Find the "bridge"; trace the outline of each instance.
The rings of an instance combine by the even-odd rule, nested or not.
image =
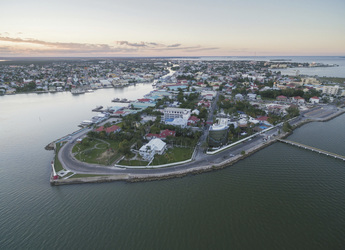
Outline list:
[[[300,143],[294,142],[289,140],[277,139],[280,143],[281,142],[295,146],[308,150],[319,153],[319,154],[323,154],[331,157],[345,161],[345,156],[340,155],[323,150],[306,145]]]

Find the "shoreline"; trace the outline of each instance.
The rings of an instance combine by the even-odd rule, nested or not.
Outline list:
[[[298,128],[308,123],[313,122],[326,122],[339,116],[345,113],[345,110],[339,110],[339,111],[323,119],[309,119],[305,120],[294,126],[291,132],[281,134],[271,141],[267,142],[262,142],[246,151],[245,155],[239,155],[218,163],[203,165],[193,168],[165,173],[149,174],[127,174],[109,175],[86,177],[75,178],[67,179],[60,179],[54,180],[51,174],[50,181],[52,186],[58,185],[81,184],[84,183],[98,183],[118,181],[124,181],[132,183],[134,182],[151,181],[162,180],[174,178],[179,178],[191,175],[199,174],[216,170],[219,170],[231,166],[239,161],[244,159],[269,146],[277,142],[278,139],[282,139],[287,137],[293,133],[293,130]]]

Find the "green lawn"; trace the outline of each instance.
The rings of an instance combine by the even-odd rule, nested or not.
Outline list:
[[[81,161],[89,163],[105,165],[110,165],[122,155],[118,151],[118,147],[119,143],[115,141],[104,139],[105,140],[95,139],[86,138],[80,143],[75,145],[72,150],[74,154],[75,158]]]
[[[159,165],[177,162],[184,161],[190,159],[193,153],[194,149],[195,148],[175,147],[173,149],[169,149],[162,155],[155,155],[154,159],[150,165]]]
[[[61,163],[58,158],[58,153],[60,149],[64,144],[63,142],[63,144],[59,143],[56,144],[56,149],[54,161],[54,167],[56,172],[58,172],[62,170],[64,170]]]
[[[345,83],[345,78],[331,77],[320,77],[320,80],[323,82],[332,82],[336,83],[343,84]]]

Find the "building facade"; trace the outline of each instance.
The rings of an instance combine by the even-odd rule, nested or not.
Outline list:
[[[165,108],[163,112],[164,114],[164,120],[171,119],[181,118],[187,121],[191,115],[191,109],[176,108],[168,107],[169,108]]]
[[[222,146],[226,144],[228,140],[228,128],[230,128],[226,125],[220,124],[215,124],[210,127],[209,132],[208,143],[210,147],[218,147]]]
[[[157,138],[150,140],[149,143],[148,143],[144,145],[140,148],[139,153],[143,159],[149,161],[153,159],[155,154],[163,154],[166,149],[166,143],[161,140]]]
[[[323,92],[321,93],[328,95],[337,95],[339,91],[339,86],[337,85],[333,86],[324,86],[323,88]]]

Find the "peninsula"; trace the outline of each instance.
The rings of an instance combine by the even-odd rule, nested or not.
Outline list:
[[[324,83],[321,79],[297,75],[292,77],[284,76],[272,69],[272,62],[248,61],[209,61],[163,60],[158,63],[167,74],[156,78],[153,82],[155,89],[140,99],[132,101],[116,98],[112,102],[128,102],[128,107],[109,107],[105,109],[98,107],[94,111],[101,113],[82,123],[82,129],[73,133],[50,144],[50,148],[54,148],[56,153],[52,166],[51,185],[90,182],[98,182],[120,180],[132,181],[162,179],[213,170],[227,166],[288,135],[293,128],[310,121],[323,121],[345,112],[342,108],[345,92],[341,83]]]

